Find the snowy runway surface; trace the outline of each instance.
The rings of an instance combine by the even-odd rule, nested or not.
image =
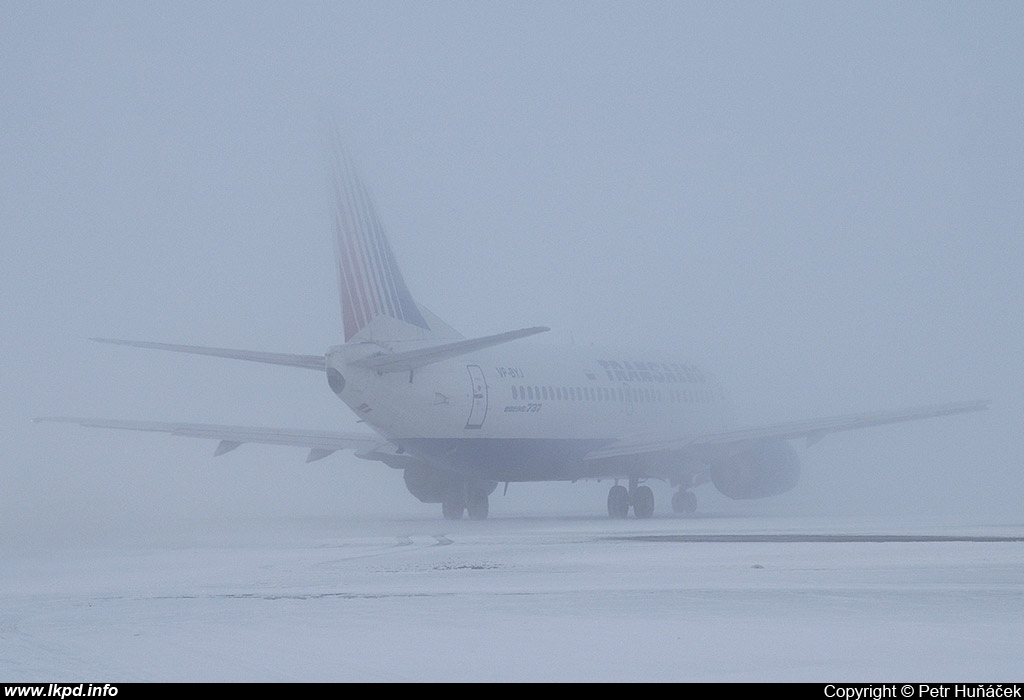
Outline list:
[[[616,521],[600,518],[500,518],[477,523],[402,517],[391,520],[293,521],[224,524],[193,534],[115,546],[6,551],[0,583],[0,681],[362,681],[801,681],[1020,682],[1024,660],[1024,526],[958,527],[864,519],[732,518],[662,518]]]

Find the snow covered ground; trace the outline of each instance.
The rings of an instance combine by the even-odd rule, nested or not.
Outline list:
[[[566,681],[843,681],[1020,682],[1024,662],[1024,525],[955,527],[875,518],[710,517],[615,521],[600,517],[537,515],[451,523],[432,516],[340,521],[322,519],[219,523],[208,528],[125,538],[131,544],[13,549],[3,554],[0,584],[0,681],[182,682],[201,681]]]

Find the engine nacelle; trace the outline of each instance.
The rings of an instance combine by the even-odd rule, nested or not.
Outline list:
[[[474,489],[485,495],[489,495],[497,488],[497,482],[471,479],[456,473],[424,465],[422,466],[406,466],[403,473],[405,485],[411,494],[423,503],[442,503],[449,494],[458,491],[465,493],[467,489]]]
[[[423,503],[440,503],[446,494],[450,493],[462,481],[461,477],[453,473],[426,466],[418,466],[416,467],[406,467],[403,474],[405,484],[410,493]]]
[[[800,474],[799,459],[795,450],[789,442],[778,440],[763,442],[722,462],[711,465],[710,475],[712,482],[719,491],[728,497],[735,499],[751,499],[775,496],[789,491],[797,485]]]

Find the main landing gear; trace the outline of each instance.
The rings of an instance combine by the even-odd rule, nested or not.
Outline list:
[[[627,517],[631,506],[636,517],[640,519],[646,519],[652,517],[654,510],[654,498],[653,491],[647,486],[639,485],[639,480],[634,477],[629,479],[629,489],[622,485],[617,484],[610,489],[607,502],[609,516],[614,519],[623,519]]]
[[[489,489],[483,484],[464,483],[457,486],[448,492],[442,500],[442,512],[445,520],[461,520],[465,512],[471,520],[486,520],[489,510]]]
[[[671,502],[673,512],[683,514],[691,514],[697,511],[697,498],[695,494],[684,487],[673,494]]]
[[[652,517],[654,510],[654,497],[653,492],[649,487],[640,485],[638,479],[634,477],[629,480],[629,488],[618,483],[610,489],[607,502],[609,516],[614,519],[622,519],[627,518],[631,507],[636,518],[645,519]],[[684,487],[673,494],[671,503],[673,512],[681,514],[691,514],[697,511],[697,497],[693,492]]]

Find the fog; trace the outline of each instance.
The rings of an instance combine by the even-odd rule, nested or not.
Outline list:
[[[341,453],[307,466],[302,450],[250,445],[213,460],[213,442],[30,422],[34,416],[61,415],[352,430],[359,424],[314,372],[96,344],[95,336],[317,354],[342,338],[331,241],[325,134],[336,131],[373,192],[407,282],[417,299],[469,337],[547,324],[546,342],[645,346],[694,360],[728,385],[741,424],[983,398],[993,400],[989,411],[833,436],[810,448],[798,444],[805,476],[795,491],[777,498],[739,504],[702,488],[703,513],[844,515],[917,513],[958,523],[1019,523],[1024,484],[1022,313],[1024,306],[1024,8],[1014,3],[215,3],[7,3],[0,12],[0,226],[6,246],[0,264],[3,459],[0,534],[6,546],[69,545],[132,537],[199,522],[266,517],[420,514],[434,510],[406,493],[400,473]],[[517,484],[492,496],[491,513],[603,513],[607,484]],[[668,488],[657,492],[659,517],[667,517]]]

